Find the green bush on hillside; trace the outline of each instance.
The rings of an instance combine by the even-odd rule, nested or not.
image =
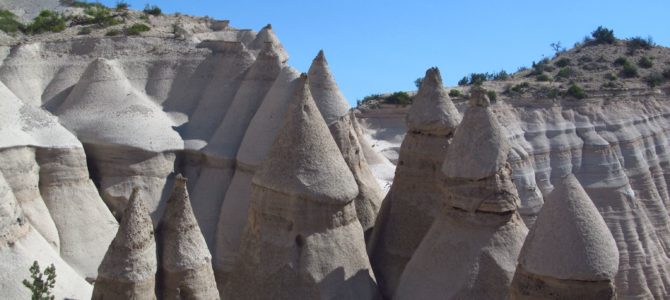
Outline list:
[[[44,10],[36,17],[35,17],[31,23],[27,25],[25,31],[29,34],[38,34],[46,32],[59,32],[65,29],[68,18],[61,14],[53,11],[48,10]]]
[[[15,33],[23,30],[24,28],[22,24],[18,21],[16,16],[11,12],[7,10],[0,10],[0,30],[9,33]]]
[[[147,4],[144,9],[143,11],[144,13],[149,15],[158,16],[162,14],[162,11],[159,7],[155,5],[151,5]]]
[[[638,62],[638,65],[643,68],[651,68],[653,65],[653,63],[650,58],[646,57],[642,57]]]
[[[412,103],[412,98],[405,92],[399,91],[401,92],[396,92],[390,95],[386,100],[387,103],[392,104],[402,105],[404,106],[408,105]]]
[[[576,84],[572,84],[566,93],[569,96],[571,96],[578,99],[582,99],[587,97],[587,95],[583,89],[579,86]]]
[[[602,26],[599,26],[596,30],[591,33],[595,43],[600,44],[610,44],[615,43],[616,39],[613,33],[613,30],[611,30]]]
[[[127,34],[133,36],[140,35],[142,32],[146,32],[150,30],[150,27],[147,25],[142,23],[133,24],[133,25],[127,29]]]

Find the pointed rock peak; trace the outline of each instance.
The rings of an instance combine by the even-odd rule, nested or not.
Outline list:
[[[350,107],[348,103],[342,94],[329,68],[322,49],[312,63],[308,71],[309,81],[309,86],[315,102],[327,124],[329,125],[336,121],[347,113]]]
[[[134,187],[123,215],[119,228],[117,237],[113,240],[121,245],[125,245],[129,250],[141,248],[149,240],[153,241],[153,224],[148,210],[140,196],[140,188]]]
[[[286,114],[284,123],[278,134],[268,155],[253,179],[254,184],[280,192],[316,202],[345,204],[353,200],[358,195],[358,187],[350,170],[344,160],[321,114],[314,101],[310,92],[308,76],[303,73],[298,80],[294,98]]]
[[[271,43],[280,57],[282,63],[286,62],[289,57],[283,46],[273,31],[272,27],[269,23],[259,31],[256,37],[252,42],[250,48],[256,50],[262,50],[266,47],[266,43]]]
[[[491,104],[489,97],[487,95],[486,90],[480,87],[473,87],[470,92],[471,93],[469,103],[470,107],[489,107]]]
[[[554,190],[547,196],[546,201],[525,243],[520,255],[520,264],[528,271],[534,274],[561,279],[593,281],[606,280],[612,280],[618,271],[619,255],[614,238],[596,207],[574,175],[570,174],[558,181]]]
[[[97,58],[90,63],[86,69],[81,77],[81,82],[87,82],[108,81],[112,80],[125,79],[125,77],[123,73],[117,65],[115,61],[104,59],[106,58]]]
[[[268,24],[261,29],[263,30],[272,30],[272,24]]]
[[[506,166],[508,153],[511,149],[503,130],[490,108],[486,106],[475,105],[466,110],[462,121],[455,132],[452,142],[448,150],[442,170],[447,177],[477,180],[492,176]],[[484,95],[476,94],[472,97],[479,97],[480,101],[488,104],[488,98]]]
[[[187,182],[189,180],[180,173],[175,177],[175,187],[180,188],[185,188]]]
[[[427,70],[419,90],[414,98],[413,103],[407,115],[406,119],[408,127],[411,131],[417,131],[428,134],[441,135],[447,135],[453,132],[461,120],[461,116],[451,100],[443,86],[442,79],[439,70],[435,67]]]
[[[264,42],[263,48],[262,49],[259,53],[257,60],[277,60],[280,56],[275,45],[271,42]]]

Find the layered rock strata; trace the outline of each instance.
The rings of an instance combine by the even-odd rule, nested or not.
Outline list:
[[[614,278],[618,270],[619,256],[615,241],[602,217],[574,175],[570,174],[557,183],[554,190],[548,195],[541,211],[523,246],[519,259],[519,263],[512,284],[511,295],[513,299],[616,299]]]
[[[98,270],[98,277],[94,286],[92,299],[156,299],[155,288],[155,278],[157,270],[157,259],[154,229],[148,210],[140,196],[140,189],[134,187],[116,235],[108,249]]]
[[[187,180],[181,174],[176,176],[174,188],[167,202],[167,207],[160,226],[161,252],[161,267],[160,294],[163,299],[219,299],[219,293],[217,289],[211,262],[211,256],[194,215],[190,202],[186,184]]]
[[[436,217],[435,221],[410,260],[400,278],[394,299],[429,299],[433,298],[452,299],[508,299],[509,289],[522,245],[528,231],[517,211],[519,200],[515,187],[511,180],[511,170],[506,160],[510,147],[489,106],[490,102],[483,91],[473,91],[470,104],[450,144],[442,170],[445,177],[443,186],[447,195],[444,199],[444,206]]]
[[[402,145],[394,182],[385,199],[369,245],[371,261],[381,289],[386,298],[392,297],[405,266],[429,229],[439,211],[441,201],[444,197],[440,182],[441,167],[455,129],[461,120],[461,116],[451,101],[442,84],[442,78],[437,68],[432,68],[427,71],[420,88],[407,115],[408,132]]]
[[[383,195],[382,191],[368,166],[362,146],[359,142],[360,137],[355,128],[356,119],[349,114],[349,105],[340,90],[329,68],[323,50],[321,50],[313,61],[308,71],[309,87],[317,106],[330,130],[347,164],[355,177],[359,190],[359,194],[356,198],[355,202],[358,218],[366,233],[373,227],[382,202]]]
[[[299,81],[294,100],[288,110],[287,117],[265,161],[253,177],[251,204],[249,210],[249,221],[243,237],[240,257],[224,290],[222,298],[243,299],[271,298],[275,299],[320,298],[372,299],[377,296],[376,284],[367,257],[362,228],[358,220],[353,200],[359,193],[356,182],[341,154],[310,94],[306,74]]]

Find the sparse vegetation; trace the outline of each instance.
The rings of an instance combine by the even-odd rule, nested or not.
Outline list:
[[[550,81],[552,79],[545,73],[541,73],[535,77],[536,80],[542,82]]]
[[[83,27],[79,30],[78,34],[81,35],[87,35],[91,33],[92,33],[92,29],[89,27]]]
[[[25,278],[22,282],[23,285],[31,291],[31,300],[53,300],[54,296],[51,291],[55,286],[56,270],[53,264],[48,267],[44,269],[44,273],[41,272],[39,264],[37,261],[34,261],[32,265],[29,269],[31,276],[31,281]]]
[[[613,30],[611,30],[602,26],[599,26],[596,30],[591,33],[592,38],[593,36],[593,41],[597,44],[610,44],[615,43],[616,39],[613,33]]]
[[[87,1],[67,0],[61,0],[60,3],[66,6],[82,8],[101,7],[105,7],[104,5],[98,2],[92,3]]]
[[[391,104],[395,104],[404,106],[408,105],[412,103],[412,98],[406,92],[398,91],[400,92],[395,92],[389,96],[386,100],[387,103]]]
[[[492,74],[492,80],[497,81],[504,81],[509,79],[512,77],[504,70],[502,70],[497,73]]]
[[[497,94],[496,92],[492,90],[488,90],[486,93],[486,94],[491,102],[491,103],[495,103],[497,100]]]
[[[0,30],[10,34],[18,32],[24,29],[22,24],[18,21],[16,16],[11,12],[7,10],[0,10]]]
[[[617,76],[615,74],[611,73],[607,73],[604,77],[606,77],[604,78],[610,81],[613,81],[617,79]]]
[[[415,79],[414,83],[417,89],[420,88],[423,81],[423,79],[424,78],[420,77],[416,79]]]
[[[144,9],[143,12],[148,15],[158,16],[162,14],[162,10],[157,6],[155,5],[151,5],[147,4]]]
[[[88,24],[95,24],[103,28],[115,25],[122,23],[122,21],[116,18],[117,16],[112,14],[111,10],[106,7],[95,6],[84,9],[84,13],[89,17],[86,19],[79,22],[81,24],[87,25]]]
[[[615,65],[624,66],[622,65],[630,64],[630,62],[626,59],[628,58],[622,57],[618,57],[614,62]]]
[[[653,41],[652,37],[650,36],[645,39],[644,38],[637,36],[639,37],[634,37],[627,40],[626,42],[628,49],[628,53],[632,55],[633,54],[638,50],[641,49],[648,50],[652,48],[655,44]]]
[[[150,30],[150,28],[148,25],[141,23],[138,23],[134,24],[127,29],[127,34],[133,36],[139,35],[143,32],[146,32]]]
[[[468,76],[464,76],[461,80],[458,81],[458,85],[463,86],[469,85],[473,85],[477,86],[482,84],[486,81],[494,80],[497,81],[502,81],[510,79],[511,77],[506,71],[502,70],[501,71],[492,73],[472,73]]]
[[[517,84],[512,87],[511,87],[510,91],[517,93],[522,93],[526,91],[530,86],[531,85],[527,82],[522,82],[524,83]]]
[[[130,6],[127,2],[123,1],[118,1],[116,4],[116,9],[117,11],[122,10],[128,10]]]
[[[653,63],[651,59],[647,57],[642,57],[638,62],[638,66],[642,67],[643,68],[651,68],[653,65]]]
[[[34,18],[32,22],[26,26],[25,30],[27,34],[38,34],[46,32],[58,32],[62,31],[66,28],[66,24],[68,19],[63,14],[59,13],[49,10],[42,10],[38,16]]]
[[[637,68],[629,62],[623,65],[622,75],[626,78],[638,77],[639,75]]]
[[[462,93],[458,90],[454,89],[452,89],[450,90],[448,95],[451,97],[462,97]]]
[[[572,84],[568,90],[567,89],[566,95],[571,96],[577,99],[582,99],[587,97],[587,95],[583,89],[579,86],[576,84]]]
[[[576,72],[573,68],[569,67],[564,67],[560,69],[556,76],[558,78],[568,78],[573,77],[576,73]]]
[[[458,81],[458,85],[460,86],[464,86],[468,85],[469,80],[467,76],[464,76],[463,78]]]
[[[117,29],[111,29],[107,31],[105,35],[108,36],[116,36],[122,33],[121,32],[121,31]]]
[[[527,75],[530,76],[536,76],[541,75],[545,72],[550,72],[554,70],[554,66],[553,68],[549,63],[551,61],[547,58],[545,58],[536,63],[534,61],[532,64],[532,71]]]
[[[569,66],[571,64],[571,60],[568,58],[564,57],[559,59],[553,64],[556,66],[561,68]]]
[[[663,75],[663,74],[656,72],[652,72],[645,78],[645,82],[647,83],[649,87],[655,87],[660,85],[666,81],[666,79]]]

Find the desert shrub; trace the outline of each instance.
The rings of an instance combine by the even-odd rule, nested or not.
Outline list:
[[[118,1],[116,4],[116,10],[128,10],[130,6],[127,2],[123,1]]]
[[[623,57],[618,57],[614,62],[615,65],[624,66],[622,65],[630,64],[630,63],[627,58]]]
[[[410,96],[405,92],[399,91],[401,92],[396,92],[390,95],[386,100],[387,103],[391,104],[404,105],[402,106],[408,105],[412,103],[412,100]]]
[[[116,36],[122,33],[121,32],[121,31],[117,29],[111,29],[107,31],[105,35],[108,36]]]
[[[612,81],[609,81],[605,83],[602,86],[602,88],[618,88],[617,84],[616,83]]]
[[[450,90],[448,95],[451,97],[462,97],[462,93],[458,90],[454,89],[452,89]]]
[[[639,49],[649,50],[650,49],[655,45],[651,36],[650,36],[645,39],[641,37],[637,36],[639,37],[635,37],[628,39],[626,43],[628,48],[628,53],[632,54]]]
[[[120,19],[116,19],[116,16],[112,14],[111,10],[105,7],[89,7],[84,10],[84,12],[89,18],[79,23],[84,24],[95,24],[101,27],[106,27],[116,25],[121,23]]]
[[[92,33],[92,29],[89,27],[83,27],[79,30],[78,34],[81,35],[87,35],[91,33]]]
[[[556,76],[560,78],[569,78],[575,75],[576,73],[576,71],[570,67],[564,67],[560,69]]]
[[[472,73],[471,75],[470,73],[468,84],[471,85],[480,85],[489,79],[487,78],[489,78],[487,73]]]
[[[587,95],[583,89],[579,86],[576,84],[572,84],[566,93],[569,96],[571,96],[578,99],[582,99],[587,97]]]
[[[616,39],[613,33],[613,30],[611,30],[602,26],[599,26],[596,30],[591,33],[591,35],[593,38],[595,43],[598,44],[610,44],[615,43]]]
[[[534,78],[538,81],[543,82],[550,81],[551,78],[545,73],[543,73],[538,75]]]
[[[555,65],[558,67],[562,68],[570,65],[571,64],[571,60],[569,58],[563,57],[556,61],[554,64]]]
[[[638,66],[642,67],[643,68],[651,68],[653,65],[653,63],[650,58],[646,57],[642,57],[638,62]]]
[[[623,65],[622,75],[627,78],[637,77],[639,75],[638,72],[637,68],[632,64],[629,62],[628,62]]]
[[[414,83],[417,89],[420,88],[423,81],[423,79],[424,78],[420,77],[416,79],[415,79]]]
[[[604,78],[610,81],[613,81],[617,79],[617,76],[615,74],[611,73],[606,73],[608,74],[605,74]]]
[[[66,24],[68,19],[60,13],[48,10],[42,10],[38,16],[34,18],[32,22],[26,26],[25,33],[32,34],[38,34],[46,32],[58,32],[62,31],[66,28]]]
[[[52,290],[55,286],[56,272],[55,266],[52,264],[48,267],[44,269],[44,273],[41,272],[40,267],[37,261],[34,261],[32,265],[29,269],[31,276],[31,281],[25,278],[22,282],[23,285],[31,291],[31,300],[53,300]]]
[[[136,23],[138,24],[134,24],[127,29],[127,34],[130,35],[134,36],[139,35],[143,32],[146,32],[150,30],[150,28],[148,25],[141,23]]]
[[[560,90],[559,92],[558,88],[545,86],[541,86],[543,87],[540,87],[536,94],[537,96],[541,96],[549,98],[556,98],[560,94]]]
[[[67,0],[61,0],[60,3],[66,6],[82,8],[99,7],[105,7],[104,5],[98,2],[96,2],[92,3],[87,1]]]
[[[499,72],[492,74],[492,80],[498,81],[502,81],[510,79],[510,75],[504,70],[499,71]]]
[[[518,93],[522,93],[526,91],[530,86],[531,85],[527,82],[522,82],[524,83],[517,84],[513,86],[510,90],[513,92]]]
[[[0,30],[9,33],[15,33],[24,30],[23,24],[18,21],[16,16],[11,12],[7,10],[0,10]]]
[[[491,102],[491,103],[495,103],[497,100],[497,93],[495,91],[491,90],[490,90],[486,92],[486,94]]]
[[[463,78],[458,81],[458,85],[460,86],[464,86],[468,85],[468,78],[469,77],[465,76]]]
[[[536,76],[540,75],[545,72],[550,72],[554,70],[554,68],[548,63],[550,62],[548,58],[545,58],[536,63],[534,61],[532,64],[532,71],[527,75],[530,76]]]
[[[149,15],[158,16],[162,14],[162,11],[159,7],[155,5],[151,5],[147,4],[144,9],[143,11],[144,13]]]
[[[657,72],[652,72],[645,78],[645,82],[651,87],[655,87],[665,82],[666,78],[661,73]]]

